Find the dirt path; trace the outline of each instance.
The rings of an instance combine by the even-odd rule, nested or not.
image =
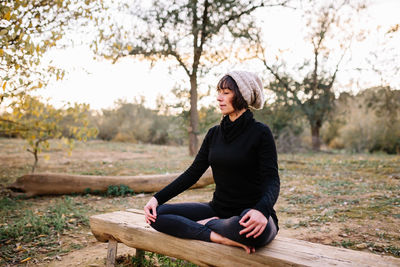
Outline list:
[[[66,255],[61,257],[57,260],[53,261],[49,263],[43,263],[35,266],[58,267],[68,267],[73,266],[88,267],[105,266],[105,261],[107,254],[107,243],[95,242],[84,248],[70,253]],[[119,243],[117,253],[118,256],[126,254],[135,255],[135,249],[126,246],[126,245]]]

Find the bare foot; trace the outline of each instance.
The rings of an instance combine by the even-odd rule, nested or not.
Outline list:
[[[254,247],[250,247],[235,241],[229,239],[212,231],[210,236],[210,240],[213,242],[217,243],[231,246],[240,247],[244,249],[248,254],[256,252]]]
[[[197,223],[204,225],[208,222],[215,219],[219,219],[219,217],[212,217],[210,218],[209,218],[197,221]]]

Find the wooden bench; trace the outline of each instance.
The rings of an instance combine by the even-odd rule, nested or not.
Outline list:
[[[140,210],[130,209],[128,210],[90,216],[90,227],[96,239],[102,242],[108,242],[107,266],[114,266],[117,249],[117,243],[121,242],[130,247],[136,248],[136,257],[144,257],[144,251],[149,251],[186,260],[201,266],[358,266],[400,266],[400,259],[388,256],[382,256],[369,253],[323,245],[279,236],[267,246],[257,250],[255,254],[248,254],[242,249],[209,242],[176,238],[156,231],[145,223],[144,212]]]

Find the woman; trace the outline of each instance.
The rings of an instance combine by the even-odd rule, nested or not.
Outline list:
[[[177,237],[195,239],[245,248],[247,253],[255,252],[255,248],[265,245],[274,239],[278,230],[278,221],[273,207],[279,195],[280,183],[278,172],[276,147],[270,129],[265,125],[254,120],[249,106],[258,109],[262,108],[264,101],[263,89],[261,81],[254,73],[242,71],[233,71],[224,76],[217,85],[219,107],[224,116],[220,124],[209,130],[195,159],[191,166],[174,181],[152,197],[144,208],[146,220],[154,229]],[[213,198],[209,203],[193,203],[163,204],[196,183],[209,166],[211,166],[216,186]]]

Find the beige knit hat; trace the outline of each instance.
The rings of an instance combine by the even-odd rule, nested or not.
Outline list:
[[[234,79],[243,97],[248,105],[256,109],[262,109],[265,101],[262,83],[259,77],[255,73],[244,71],[232,71],[226,74]]]

